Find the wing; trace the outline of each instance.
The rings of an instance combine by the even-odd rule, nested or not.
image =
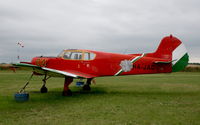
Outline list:
[[[47,74],[48,76],[57,77],[63,77],[67,76],[75,78],[90,78],[97,77],[97,76],[81,72],[73,70],[60,70],[44,67],[42,67],[30,64],[22,63],[17,63],[19,64],[14,64],[14,66],[20,67],[24,67],[26,68],[34,70],[32,71],[34,72],[41,75]]]

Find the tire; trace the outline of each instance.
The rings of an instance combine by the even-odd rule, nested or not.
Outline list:
[[[62,92],[62,96],[72,96],[72,92],[69,88],[69,90],[65,91]]]
[[[42,88],[40,90],[41,93],[47,93],[48,91],[47,87],[46,86],[42,86]]]
[[[84,85],[83,88],[83,90],[88,91],[92,90],[91,89],[90,85]]]

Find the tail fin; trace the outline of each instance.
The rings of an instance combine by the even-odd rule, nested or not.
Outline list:
[[[186,49],[184,45],[178,38],[174,37],[171,35],[166,37],[165,37],[162,39],[160,44],[156,51],[154,52],[152,56],[159,58],[165,59],[171,61],[172,63],[172,72],[174,72],[182,70],[187,66],[189,60],[189,56]]]

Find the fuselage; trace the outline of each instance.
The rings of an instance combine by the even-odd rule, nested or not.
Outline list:
[[[154,62],[159,61],[168,61],[163,59],[153,57],[149,56],[152,54],[123,54],[111,53],[95,51],[87,50],[65,50],[57,57],[36,57],[32,59],[31,64],[39,66],[44,67],[50,68],[63,71],[71,71],[75,72],[91,74],[97,77],[104,76],[111,76],[126,75],[143,74],[160,73],[164,73],[171,72],[172,70],[172,65],[171,63],[165,64],[157,64]]]

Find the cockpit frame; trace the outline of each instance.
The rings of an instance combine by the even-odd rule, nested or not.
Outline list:
[[[90,52],[86,50],[71,49],[67,49],[69,50],[64,50],[57,56],[66,60],[83,60],[87,61],[94,60],[96,56],[96,54],[92,52]]]

